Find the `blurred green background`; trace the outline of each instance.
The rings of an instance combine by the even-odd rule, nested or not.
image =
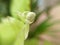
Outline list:
[[[59,5],[60,1],[60,0],[31,0],[31,11],[35,12],[36,13],[36,17],[34,22],[32,25],[31,23],[30,30],[28,37],[25,41],[25,45],[60,45],[60,3]],[[5,17],[9,15],[10,17],[9,8],[9,0],[0,0],[0,19],[3,17]]]

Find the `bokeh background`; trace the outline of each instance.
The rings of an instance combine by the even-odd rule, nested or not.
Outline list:
[[[30,29],[28,37],[25,41],[25,45],[60,45],[60,0],[31,0],[31,11],[35,12],[36,13],[36,17],[34,23],[33,22],[30,26]],[[9,8],[9,0],[0,0],[0,18],[5,17],[9,15],[10,17]]]

